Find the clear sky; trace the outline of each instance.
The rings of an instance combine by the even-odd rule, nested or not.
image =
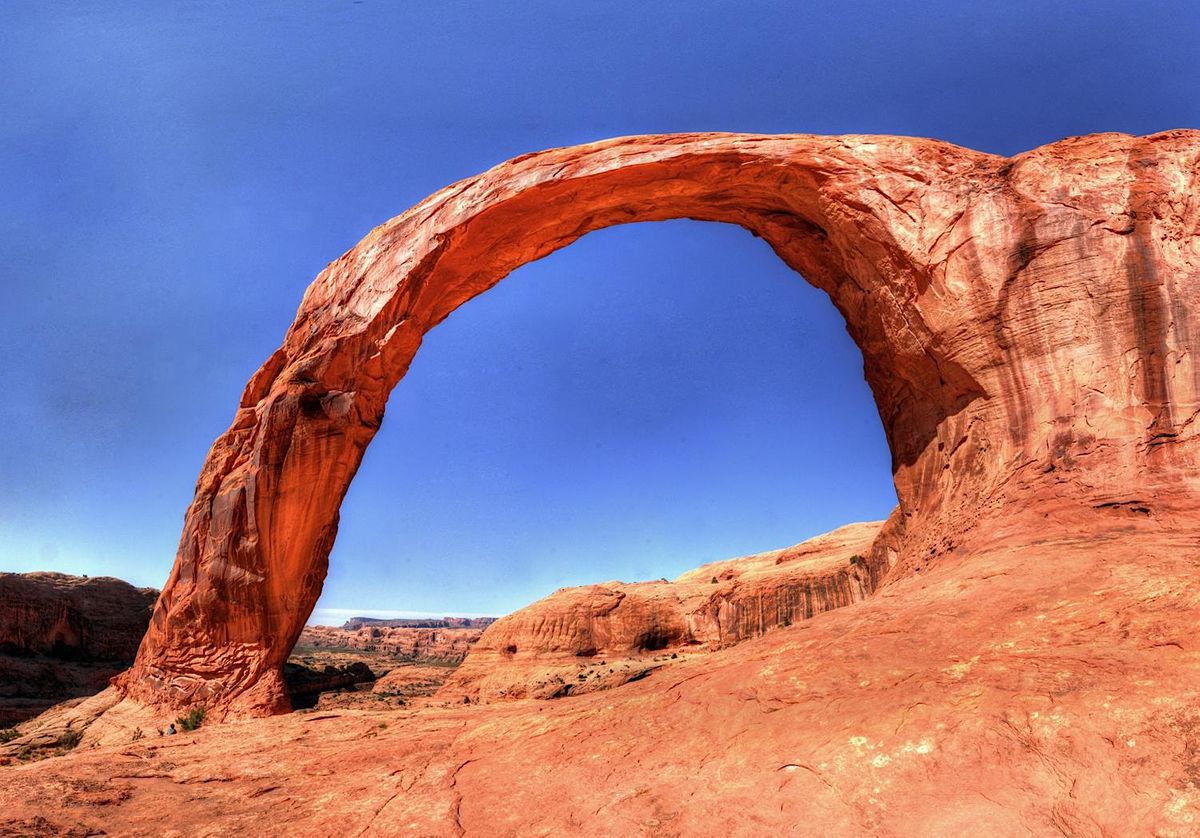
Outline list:
[[[167,577],[197,473],[212,440],[227,426],[246,379],[278,344],[310,279],[369,230],[439,188],[522,152],[619,135],[695,130],[918,134],[1008,155],[1076,133],[1200,127],[1200,11],[1194,2],[611,2],[420,2],[52,3],[6,0],[0,12],[0,569],[107,574],[158,587]],[[854,347],[833,307],[743,230],[721,225],[675,222],[606,229],[519,271],[435,330],[392,397],[387,418],[346,501],[322,608],[502,614],[566,584],[671,576],[705,561],[786,545],[849,521],[885,517],[895,502],[883,434]]]

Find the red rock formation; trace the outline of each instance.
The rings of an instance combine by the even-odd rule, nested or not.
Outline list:
[[[447,629],[424,629],[400,627],[364,627],[353,630],[322,626],[306,626],[301,633],[297,646],[332,649],[353,649],[373,652],[416,661],[433,661],[449,663],[460,663],[483,633],[482,629],[461,628]]]
[[[1072,533],[1043,518],[1036,544],[1008,542],[1031,526],[1028,519],[967,536],[959,549],[922,572],[892,581],[866,600],[659,671],[619,689],[549,702],[525,701],[426,709],[322,711],[204,727],[194,734],[133,740],[130,727],[93,749],[87,741],[67,758],[0,770],[0,834],[529,835],[946,835],[1192,836],[1200,822],[1200,579],[1197,568],[1200,522],[1100,510],[1080,510]]]
[[[449,669],[443,666],[405,665],[390,670],[376,680],[372,692],[377,695],[390,696],[400,695],[406,697],[432,695],[445,682]]]
[[[398,618],[394,619],[359,617],[354,617],[344,623],[341,628],[347,630],[354,631],[364,627],[393,628],[419,628],[450,629],[473,628],[483,629],[496,621],[496,617],[446,617],[438,619],[416,618]]]
[[[443,190],[379,228],[321,273],[308,290],[283,344],[250,380],[231,428],[216,441],[200,476],[175,564],[134,667],[119,682],[121,693],[149,707],[175,708],[206,702],[215,717],[279,712],[288,706],[280,668],[320,591],[342,497],[380,423],[388,393],[408,368],[425,332],[514,269],[605,225],[682,217],[739,224],[768,241],[780,257],[833,299],[859,347],[890,445],[899,506],[868,557],[873,580],[890,568],[889,586],[935,566],[976,531],[1002,530],[1027,543],[1104,515],[1179,521],[1197,509],[1198,364],[1191,335],[1200,287],[1200,206],[1196,201],[1200,133],[1175,131],[1142,138],[1111,133],[1071,139],[1006,159],[927,140],[880,137],[759,136],[708,134],[628,138],[528,155]]]
[[[110,679],[131,664],[147,626],[158,591],[147,588],[139,589],[115,578],[83,578],[56,573],[0,574],[0,729],[31,718],[57,702],[101,691]]]
[[[136,588],[121,580],[109,577],[77,577],[58,573],[40,572],[26,574],[0,573],[0,653],[23,655],[43,655],[93,661],[132,661],[145,632],[158,591],[150,588]]]
[[[285,663],[284,672],[285,681],[288,685],[290,698],[294,705],[310,707],[315,706],[322,692],[334,691],[376,681],[377,677],[366,663],[358,661],[348,665],[340,666],[327,665],[321,669],[317,669],[289,662]]]
[[[719,649],[866,598],[872,586],[862,555],[869,551],[883,522],[850,525],[783,550],[707,564],[674,580],[631,584],[617,582],[563,589],[504,618],[489,627],[438,695],[449,700],[489,701],[518,698],[553,698],[615,687],[697,653]]]

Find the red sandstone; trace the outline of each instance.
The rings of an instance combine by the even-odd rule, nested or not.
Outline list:
[[[0,812],[20,829],[84,826],[134,834],[260,828],[316,834],[1152,834],[1195,835],[1200,816],[1200,654],[1192,628],[1200,617],[1200,477],[1197,473],[1200,372],[1191,330],[1200,288],[1200,132],[1176,131],[1140,138],[1110,133],[1066,140],[1006,160],[927,140],[878,137],[698,135],[630,138],[526,156],[446,189],[373,232],[315,280],[283,345],[251,380],[231,429],[214,444],[188,513],[178,558],[135,666],[117,685],[61,724],[103,718],[86,733],[82,753],[9,772],[0,788]],[[318,595],[343,493],[424,333],[512,270],[605,225],[678,216],[747,226],[835,302],[859,347],[891,447],[899,505],[866,554],[867,599],[655,671],[632,684],[560,700],[430,708],[394,716],[357,712],[247,719],[287,709],[278,669]],[[201,701],[230,721],[166,743],[131,741],[131,726]],[[639,634],[617,624],[610,638]]]
[[[630,584],[614,582],[562,590],[491,625],[438,694],[447,700],[487,701],[528,697],[553,698],[615,687],[688,656],[719,649],[866,598],[870,580],[862,555],[868,552],[883,522],[848,526],[789,548],[705,565],[674,580]]]
[[[474,643],[478,641],[484,630],[470,628],[436,629],[367,626],[353,630],[322,626],[307,626],[302,631],[298,642],[300,646],[332,649],[343,648],[382,653],[394,657],[411,658],[415,660],[459,663],[464,659]]]
[[[1019,507],[1070,516],[1089,509],[1187,515],[1195,508],[1199,369],[1190,334],[1198,287],[1196,176],[1200,134],[1177,130],[1144,138],[1105,134],[1066,140],[1006,160],[934,141],[888,137],[767,136],[703,134],[627,138],[527,155],[443,190],[374,231],[314,280],[282,345],[250,380],[233,424],[211,449],[186,519],[180,550],[134,667],[119,682],[120,693],[147,707],[179,708],[204,702],[215,716],[259,715],[288,709],[280,668],[320,592],[342,497],[380,423],[389,391],[404,374],[425,332],[514,269],[596,229],[624,222],[686,217],[740,224],[768,241],[783,260],[831,296],[859,347],[893,455],[899,507],[867,556],[872,588],[887,573],[889,585],[932,566],[975,530],[998,527]]]

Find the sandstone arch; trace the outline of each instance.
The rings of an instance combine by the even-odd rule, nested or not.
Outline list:
[[[1194,429],[1200,371],[1190,352],[1190,322],[1200,281],[1200,205],[1195,200],[1200,134],[1180,131],[1140,139],[1114,134],[1067,140],[1008,160],[933,141],[889,137],[707,134],[634,137],[528,155],[444,189],[372,233],[316,277],[282,345],[250,380],[231,427],[214,443],[200,476],[173,567],[134,667],[116,682],[121,694],[149,706],[181,707],[202,701],[217,716],[279,712],[288,706],[279,670],[320,592],[343,495],[383,417],[385,402],[430,328],[514,269],[603,226],[682,217],[739,224],[767,240],[784,261],[830,295],[859,346],[892,451],[899,508],[870,557],[872,579],[915,572],[980,522],[1034,509],[1043,516],[1077,509],[1180,505],[1196,491]]]

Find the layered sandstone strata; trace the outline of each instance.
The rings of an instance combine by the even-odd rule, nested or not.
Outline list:
[[[786,549],[704,565],[673,580],[630,584],[617,582],[563,589],[491,625],[438,694],[452,701],[489,701],[518,698],[554,698],[609,688],[642,678],[664,665],[727,646],[864,599],[872,588],[863,555],[869,552],[883,522],[850,525]]]
[[[136,588],[123,581],[109,577],[87,578],[56,573],[0,574],[0,729],[35,716],[57,702],[98,692],[107,686],[110,678],[130,666],[145,632],[158,591],[148,588]]]
[[[425,662],[460,663],[483,633],[483,629],[467,628],[451,628],[429,629],[377,626],[371,625],[351,630],[322,626],[307,626],[302,630],[297,648],[330,649],[352,649],[370,652],[389,657]]]

